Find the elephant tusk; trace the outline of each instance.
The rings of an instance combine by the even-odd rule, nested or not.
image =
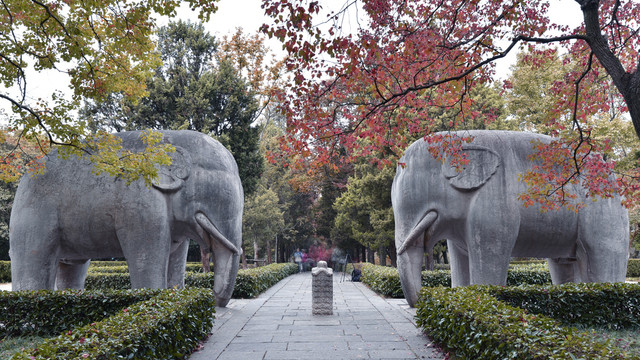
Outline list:
[[[208,232],[212,236],[235,254],[239,254],[240,253],[237,247],[230,242],[225,236],[221,234],[218,230],[207,217],[205,214],[198,212],[195,216],[196,220],[200,226]]]
[[[418,223],[412,230],[405,240],[401,246],[397,251],[397,254],[400,255],[406,251],[409,246],[413,245],[414,242],[421,238],[421,236],[434,222],[437,218],[437,213],[434,211],[429,211]]]

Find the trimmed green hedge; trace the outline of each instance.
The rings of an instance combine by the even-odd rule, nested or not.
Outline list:
[[[47,290],[10,292],[6,291],[0,292],[0,336],[33,334],[42,335],[52,335],[92,322],[100,320],[115,313],[120,309],[140,301],[147,300],[158,294],[161,290],[126,290],[84,291],[74,290],[53,291]]]
[[[245,270],[239,270],[237,277],[232,298],[254,298],[281,280],[289,276],[298,272],[298,266],[294,263],[275,263],[264,266]]]
[[[627,277],[634,277],[632,278],[640,277],[640,259],[629,259],[627,271]]]
[[[130,289],[131,286],[129,273],[113,272],[102,273],[92,272],[87,275],[85,282],[85,289],[92,290],[115,289]],[[185,275],[185,287],[192,287],[213,288],[214,280],[214,273],[201,273],[187,272]]]
[[[136,303],[123,309],[116,314],[100,322],[95,322],[65,333],[55,338],[50,339],[39,345],[37,349],[29,349],[18,353],[11,358],[16,360],[31,359],[80,359],[84,358],[103,359],[181,359],[192,351],[200,340],[210,332],[214,319],[215,303],[212,291],[208,289],[192,289],[177,290],[171,289],[159,291],[157,295],[147,300]]]
[[[369,263],[364,263],[361,268],[361,281],[374,291],[384,296],[396,298],[400,298],[404,297],[397,268],[376,265]],[[423,277],[423,283],[424,281],[424,275]]]
[[[384,296],[396,298],[401,298],[404,296],[402,290],[398,272],[396,268],[380,266],[368,263],[364,263],[361,267],[362,274],[361,281],[366,284],[374,291]],[[507,286],[514,286],[522,284],[539,285],[551,284],[551,278],[545,263],[541,265],[518,265],[510,266],[507,278]],[[427,287],[433,287],[438,286],[451,287],[451,276],[449,270],[422,271],[422,286]]]
[[[91,261],[90,265],[90,269],[92,267],[100,267],[119,266],[127,266],[127,262],[125,261]]]
[[[97,262],[92,262],[88,270],[88,274],[95,273],[128,273],[129,271],[126,262],[121,262],[115,261],[113,262],[99,261]],[[203,272],[201,263],[187,262],[185,272]],[[106,262],[109,265],[105,265]]]
[[[290,263],[282,263],[280,264],[272,264],[261,267],[245,270],[241,269],[238,272],[234,289],[233,298],[253,298],[286,277],[297,272],[296,264]],[[85,288],[93,290],[106,289],[127,289],[131,287],[128,273],[94,273],[87,274],[85,282]],[[214,280],[214,273],[199,273],[189,272],[185,274],[185,287],[198,287],[213,288]]]
[[[446,349],[453,351],[456,357],[474,359],[625,359],[625,354],[609,341],[604,343],[596,342],[587,334],[570,327],[564,327],[557,321],[542,315],[529,314],[526,310],[514,307],[500,301],[490,294],[489,287],[472,286],[459,288],[425,287],[421,289],[416,318],[418,326],[422,327],[434,340]],[[568,306],[566,311],[573,310]]]
[[[7,283],[11,282],[11,265],[10,261],[0,261],[0,283]]]
[[[575,284],[571,283],[557,286],[488,287],[489,292],[498,299],[513,306],[525,309],[531,313],[544,315],[561,321],[566,324],[587,326],[592,327],[605,326],[611,329],[627,329],[640,328],[640,285],[636,284],[615,283],[611,284],[592,283]]]

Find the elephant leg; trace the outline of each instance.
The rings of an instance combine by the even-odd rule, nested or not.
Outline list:
[[[469,269],[471,284],[492,285],[506,285],[508,268],[514,246],[517,238],[519,226],[519,214],[516,207],[503,199],[505,194],[495,191],[483,193],[482,197],[477,197],[475,207],[470,208],[466,231],[466,240],[469,257]],[[490,211],[493,209],[500,209],[497,211]]]
[[[23,209],[22,213],[12,218],[10,248],[12,283],[13,291],[25,290],[54,289],[56,275],[59,246],[59,234],[56,227],[48,224],[54,224],[57,220],[55,214],[51,212],[44,213]]]
[[[549,258],[547,260],[553,284],[560,284],[572,282],[579,282],[580,280],[576,263],[576,259],[570,258]]]
[[[90,260],[59,260],[56,280],[56,289],[60,290],[65,289],[84,289],[84,284],[88,268],[90,264]]]
[[[582,210],[579,219],[578,244],[576,256],[581,280],[585,282],[625,282],[629,252],[628,242],[629,236],[627,212],[622,210],[618,199],[601,199],[596,202],[587,204]]]
[[[184,284],[185,272],[187,255],[189,246],[189,239],[185,239],[179,243],[174,244],[175,247],[172,251],[169,258],[168,271],[168,279],[167,288],[183,288]]]
[[[467,251],[463,249],[461,249],[459,245],[456,245],[456,242],[451,240],[447,240],[447,245],[450,257],[451,277],[452,287],[465,286],[470,285],[469,266],[469,259]]]
[[[171,248],[171,240],[168,222],[159,220],[153,221],[143,218],[142,213],[139,216],[131,215],[128,224],[136,224],[137,226],[124,227],[120,226],[116,233],[121,247],[128,264],[132,288],[167,288],[167,280],[169,257]]]

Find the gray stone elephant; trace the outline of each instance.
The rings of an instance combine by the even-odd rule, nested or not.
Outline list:
[[[591,200],[584,197],[584,189],[575,189],[586,205],[577,212],[565,209],[543,213],[537,206],[524,207],[517,196],[525,191],[525,184],[518,180],[518,174],[524,173],[532,164],[527,158],[533,151],[533,140],[552,141],[547,136],[528,133],[500,131],[465,131],[457,134],[462,137],[471,136],[474,140],[462,146],[469,162],[461,172],[453,168],[449,161],[439,162],[428,151],[429,144],[423,140],[417,141],[406,150],[393,182],[391,194],[395,220],[395,241],[398,257],[397,263],[403,291],[410,306],[415,306],[421,285],[421,269],[425,249],[431,249],[438,240],[447,239],[451,263],[452,285],[486,284],[505,285],[510,257],[536,257],[547,258],[554,283],[574,281],[593,282],[619,282],[625,280],[628,257],[628,215],[619,198]]]
[[[218,306],[226,306],[232,294],[238,269],[242,237],[242,219],[244,196],[236,162],[230,152],[209,136],[194,131],[162,131],[163,140],[173,145],[177,150],[171,154],[173,164],[160,168],[159,178],[149,187],[141,180],[128,185],[120,179],[105,175],[97,176],[91,173],[93,166],[86,158],[63,160],[53,154],[48,157],[45,174],[34,176],[25,175],[19,184],[10,219],[10,249],[13,290],[68,288],[83,288],[90,258],[125,257],[129,268],[132,288],[164,288],[184,285],[184,275],[189,238],[196,240],[203,249],[211,250],[214,254],[214,292]],[[124,132],[118,134],[125,149],[142,150],[141,132]]]

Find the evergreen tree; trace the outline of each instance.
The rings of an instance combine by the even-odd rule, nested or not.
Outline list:
[[[206,133],[220,140],[233,154],[239,167],[240,174],[246,194],[250,194],[255,190],[258,179],[263,169],[263,160],[258,151],[259,129],[252,126],[258,109],[258,103],[255,96],[249,89],[249,85],[230,61],[223,58],[216,61],[217,44],[214,37],[205,32],[202,25],[180,21],[171,23],[159,31],[158,47],[163,65],[156,69],[154,76],[147,83],[148,95],[135,103],[130,102],[123,94],[113,94],[103,102],[87,104],[83,110],[83,115],[90,119],[90,125],[94,128],[109,128],[116,131],[142,129],[187,129]]]

